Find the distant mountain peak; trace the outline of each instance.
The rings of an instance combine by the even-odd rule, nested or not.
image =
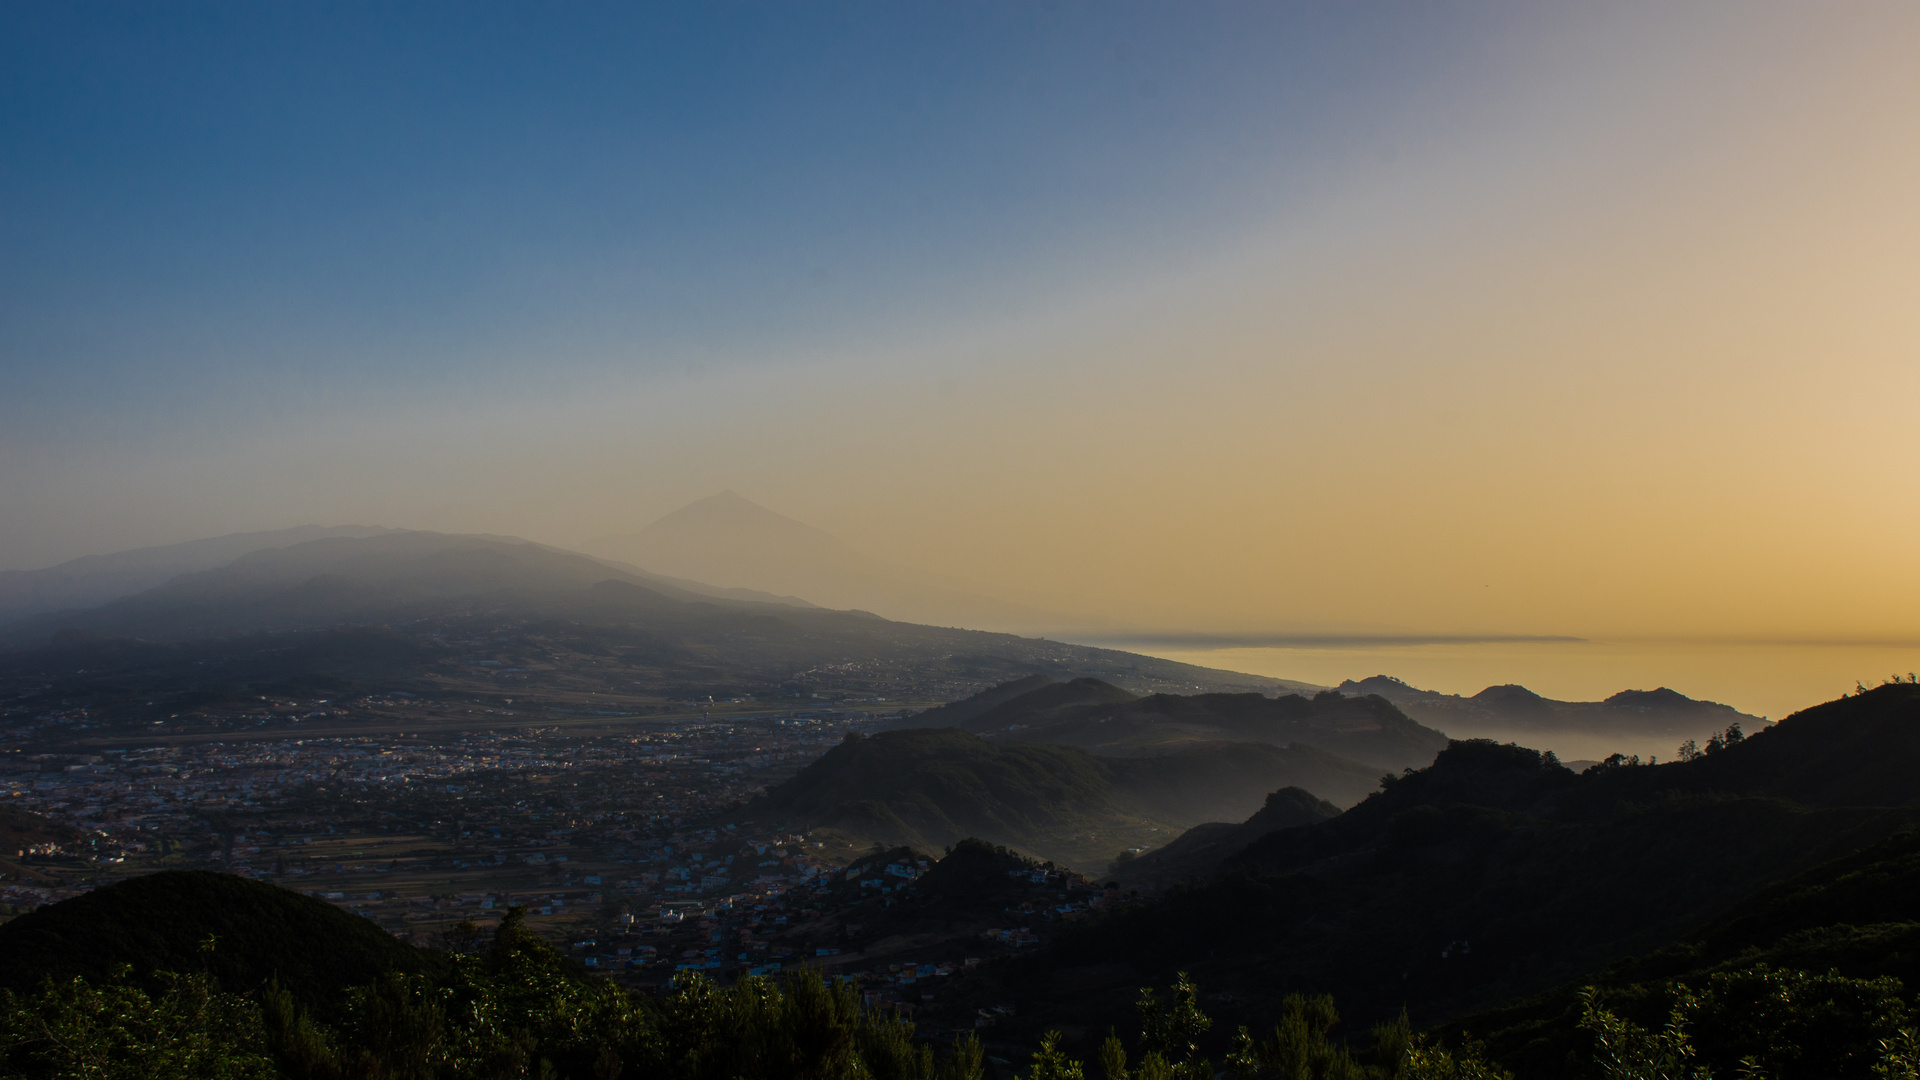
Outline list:
[[[1628,690],[1619,692],[1605,699],[1607,705],[1641,708],[1675,708],[1699,705],[1704,703],[1665,687],[1660,687],[1650,691]]]
[[[1436,698],[1442,696],[1436,691],[1419,689],[1396,677],[1382,674],[1359,680],[1346,680],[1336,688],[1340,693],[1350,696],[1362,696],[1374,694],[1396,701],[1408,698]]]
[[[1483,702],[1495,701],[1514,704],[1527,703],[1538,703],[1545,704],[1547,700],[1524,686],[1517,684],[1502,684],[1488,687],[1473,696],[1472,700]]]

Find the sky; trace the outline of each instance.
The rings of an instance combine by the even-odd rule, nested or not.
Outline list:
[[[1920,8],[1910,3],[1019,3],[944,4],[14,4],[0,15],[0,570],[43,566],[88,553],[314,522],[508,533],[571,547],[634,528],[690,500],[728,488],[885,558],[1126,627],[1247,648],[1304,635],[1557,636],[1909,648],[1920,636],[1920,64]]]

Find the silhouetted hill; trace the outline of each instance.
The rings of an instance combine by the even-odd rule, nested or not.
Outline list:
[[[954,726],[982,735],[994,735],[1018,731],[1031,733],[1048,729],[1063,720],[1080,718],[1103,706],[1127,704],[1137,700],[1137,696],[1097,678],[1083,677],[1064,682],[1050,682],[1009,698]]]
[[[1907,987],[1920,986],[1920,831],[1908,830],[1762,890],[1729,908],[1703,928],[1662,949],[1624,961],[1588,979],[1465,1017],[1449,1026],[1487,1037],[1500,1059],[1526,1076],[1561,1076],[1569,1059],[1581,1059],[1591,1045],[1591,1035],[1578,1029],[1580,984],[1605,987],[1610,1005],[1650,1027],[1661,1022],[1667,981],[1677,980],[1699,989],[1713,973],[1764,966],[1866,979],[1891,976]]]
[[[1614,752],[1651,752],[1665,758],[1685,739],[1701,740],[1738,722],[1751,733],[1764,726],[1764,718],[1748,715],[1720,703],[1692,699],[1670,689],[1619,692],[1600,702],[1570,702],[1547,699],[1520,684],[1492,685],[1469,697],[1418,689],[1390,676],[1378,675],[1361,680],[1350,680],[1337,687],[1342,694],[1380,696],[1394,703],[1409,716],[1456,738],[1490,738],[1538,746],[1550,745],[1566,756],[1600,758]]]
[[[1053,684],[1055,680],[1046,675],[1036,674],[997,685],[961,700],[951,702],[896,721],[892,726],[896,729],[958,727],[982,713],[1033,690]]]
[[[1722,753],[1702,755],[1694,760],[1658,770],[1621,772],[1614,783],[1633,782],[1649,791],[1691,790],[1720,791],[1781,798],[1814,805],[1909,806],[1920,804],[1920,786],[1914,769],[1920,764],[1920,723],[1916,723],[1916,708],[1920,706],[1920,689],[1910,684],[1890,684],[1871,691],[1811,707]]]
[[[878,921],[883,925],[869,928],[879,932],[910,928],[926,932],[928,919],[992,921],[1003,914],[1008,906],[1032,896],[1035,890],[1029,875],[1045,868],[1043,863],[1011,849],[968,836],[954,843],[942,857],[905,846],[879,850],[852,863],[828,881],[843,903],[862,899],[860,880],[883,874],[886,866],[893,863],[927,864],[927,869],[889,903],[874,896],[857,918]]]
[[[1427,768],[1397,779],[1356,807],[1327,822],[1270,833],[1228,860],[1220,878],[1093,924],[1061,941],[1045,977],[1032,970],[1020,976],[1034,1000],[1050,1000],[1048,985],[1075,987],[1058,1022],[1100,1025],[1122,1013],[1132,988],[1189,967],[1204,986],[1230,992],[1258,1017],[1285,991],[1331,991],[1348,1015],[1365,1022],[1406,1006],[1427,1022],[1577,979],[1703,930],[1712,918],[1771,884],[1873,845],[1920,820],[1920,688],[1894,684],[1798,713],[1771,728],[1691,761],[1649,766],[1609,761],[1577,775],[1538,751],[1481,741],[1455,741]],[[1086,980],[1112,980],[1103,998]]]
[[[747,814],[756,819],[841,832],[865,840],[935,848],[972,836],[1071,865],[1099,871],[1116,852],[1170,830],[1181,830],[1208,819],[1249,813],[1275,786],[1321,787],[1333,798],[1351,800],[1375,783],[1374,770],[1309,747],[1281,748],[1255,744],[1213,746],[1150,757],[1103,759],[1070,747],[1025,743],[993,743],[954,729],[926,729],[851,737],[749,807]]]
[[[125,963],[141,978],[155,971],[209,971],[232,991],[251,991],[273,976],[311,1007],[330,1011],[345,988],[365,983],[388,970],[434,974],[443,962],[439,955],[408,946],[368,921],[322,901],[267,884],[205,871],[167,871],[120,882],[38,909],[0,927],[0,986],[18,991],[35,988],[43,979],[82,975],[97,981]],[[210,953],[201,949],[209,934],[215,939]]]
[[[1446,736],[1414,722],[1387,700],[1377,697],[1351,698],[1327,692],[1309,699],[1293,693],[1272,699],[1257,693],[1156,694],[1142,698],[1099,679],[1081,678],[1064,683],[1024,681],[925,713],[897,726],[923,727],[946,722],[985,737],[1072,745],[1105,755],[1157,753],[1180,746],[1224,741],[1265,743],[1278,746],[1304,744],[1383,769],[1397,770],[1426,764],[1446,743]]]
[[[923,897],[937,903],[975,902],[990,908],[998,902],[1031,891],[1011,878],[1014,873],[1031,871],[1039,867],[1036,862],[1008,849],[990,844],[977,838],[969,837],[960,840],[915,883],[915,889]]]
[[[1210,878],[1226,861],[1257,840],[1275,831],[1326,821],[1339,815],[1339,808],[1301,788],[1289,787],[1269,794],[1263,807],[1243,823],[1213,822],[1195,826],[1164,847],[1130,858],[1118,859],[1109,875],[1128,886],[1160,888],[1177,883]]]

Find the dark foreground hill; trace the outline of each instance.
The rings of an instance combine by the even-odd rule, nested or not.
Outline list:
[[[1085,904],[1100,889],[1080,876],[975,838],[964,838],[940,855],[905,847],[878,849],[825,878],[828,898],[817,906],[823,913],[796,925],[790,933],[815,940],[833,940],[869,962],[903,953],[917,954],[919,959],[961,960],[980,953],[982,931],[1036,919],[1035,913],[1071,903]],[[907,882],[888,872],[888,867],[919,869],[919,875]],[[882,892],[882,882],[894,886]]]
[[[1610,1006],[1649,1028],[1660,1026],[1671,1003],[1667,987],[1675,981],[1700,991],[1718,979],[1743,978],[1762,965],[1773,971],[1796,971],[1864,980],[1892,977],[1907,995],[1920,988],[1920,831],[1909,830],[1760,891],[1727,910],[1699,930],[1660,950],[1621,962],[1585,981],[1603,988]],[[1567,985],[1466,1017],[1450,1026],[1486,1037],[1497,1057],[1526,1076],[1560,1076],[1589,1052],[1591,1036],[1578,1030],[1579,986]],[[1822,1060],[1816,1046],[1804,1046],[1787,1069],[1776,1066],[1768,1075],[1832,1076],[1864,1073],[1864,1062],[1843,1070],[1831,1054]],[[1738,1062],[1713,1052],[1715,1032],[1709,1023],[1702,1032],[1709,1063],[1734,1076]],[[1778,1018],[1755,1017],[1760,1022],[1780,1023]]]
[[[141,976],[154,971],[209,972],[232,992],[247,992],[276,977],[312,1008],[329,1008],[346,988],[368,982],[385,972],[432,973],[444,962],[441,955],[413,948],[366,920],[324,902],[272,885],[205,871],[166,871],[125,881],[38,909],[0,927],[0,987],[25,992],[47,979],[80,976],[99,982],[125,963]]]
[[[519,909],[509,909],[486,946],[413,977],[400,965],[385,965],[364,982],[331,994],[327,1008],[303,1009],[299,1002],[337,972],[321,973],[319,982],[254,983],[239,991],[199,970],[151,971],[50,984],[29,993],[0,992],[0,1075],[11,1077],[328,1079],[545,1077],[554,1080],[605,1080],[621,1076],[674,1080],[720,1080],[741,1077],[884,1077],[985,1080],[983,1046],[972,1037],[936,1054],[895,1011],[865,1008],[856,987],[801,971],[777,983],[756,978],[729,989],[692,972],[659,997],[627,992],[609,981],[590,977],[522,925]],[[161,875],[144,899],[175,915],[196,892],[178,876]],[[66,918],[74,931],[112,932],[136,912],[104,912],[96,907]],[[298,953],[315,949],[294,927],[275,927],[278,947]],[[252,910],[230,893],[196,897],[255,917],[275,912]],[[145,958],[136,950],[121,950],[120,958]]]
[[[1231,994],[1252,1019],[1271,1012],[1288,991],[1328,991],[1363,1022],[1410,1007],[1416,1022],[1431,1022],[1581,978],[1681,939],[1763,887],[1869,847],[1920,821],[1920,687],[1892,685],[1801,712],[1768,730],[1691,761],[1651,766],[1612,761],[1576,775],[1545,754],[1510,745],[1456,741],[1427,769],[1408,775],[1332,821],[1270,833],[1228,860],[1219,878],[1088,925],[1016,977],[1010,987],[1038,1008],[1065,1010],[1072,1024],[1106,1025],[1123,1012],[1136,987],[1187,967],[1204,986]]]
[[[1269,793],[1262,808],[1242,823],[1209,822],[1193,827],[1165,846],[1135,857],[1120,857],[1109,874],[1125,886],[1157,889],[1180,883],[1210,879],[1226,861],[1269,833],[1330,820],[1340,813],[1339,808],[1296,786]]]
[[[1384,698],[1323,693],[1310,699],[1293,693],[1274,698],[1254,693],[1153,694],[1141,697],[1102,680],[1084,677],[1064,682],[1030,679],[1005,685],[902,721],[901,727],[956,727],[992,739],[1043,742],[1075,746],[1104,755],[1152,753],[1210,742],[1256,742],[1279,746],[1304,744],[1383,769],[1398,770],[1426,765],[1446,743],[1446,735],[1415,722]]]
[[[1397,679],[1382,675],[1343,683],[1337,690],[1348,695],[1384,697],[1414,719],[1459,738],[1490,738],[1535,746],[1552,746],[1568,757],[1601,758],[1615,752],[1655,753],[1663,757],[1684,740],[1703,742],[1712,734],[1738,723],[1750,734],[1759,730],[1766,721],[1721,703],[1694,699],[1664,687],[1649,691],[1627,690],[1593,703],[1551,700],[1517,684],[1492,685],[1469,697],[1415,688]]]
[[[1284,748],[1260,744],[1209,745],[1150,757],[1102,758],[1071,747],[1026,743],[993,743],[953,728],[883,732],[865,739],[854,735],[746,809],[749,817],[793,828],[833,829],[854,839],[935,849],[971,836],[1097,873],[1122,849],[1152,843],[1204,821],[1246,816],[1274,789],[1293,785],[1324,793],[1330,801],[1352,803],[1379,782],[1376,770],[1304,745]]]

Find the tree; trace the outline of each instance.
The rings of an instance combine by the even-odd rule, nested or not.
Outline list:
[[[1197,1067],[1205,1063],[1200,1056],[1199,1040],[1212,1025],[1212,1020],[1199,1008],[1197,987],[1187,972],[1179,972],[1171,991],[1171,1001],[1163,1004],[1152,988],[1142,988],[1136,1007],[1141,1017],[1143,1049],[1149,1053],[1158,1053],[1172,1064]],[[1212,1076],[1209,1068],[1204,1075]]]
[[[1058,1046],[1061,1033],[1056,1030],[1049,1030],[1042,1038],[1040,1046],[1033,1056],[1032,1068],[1023,1080],[1084,1080],[1083,1068],[1080,1062],[1068,1059]]]

